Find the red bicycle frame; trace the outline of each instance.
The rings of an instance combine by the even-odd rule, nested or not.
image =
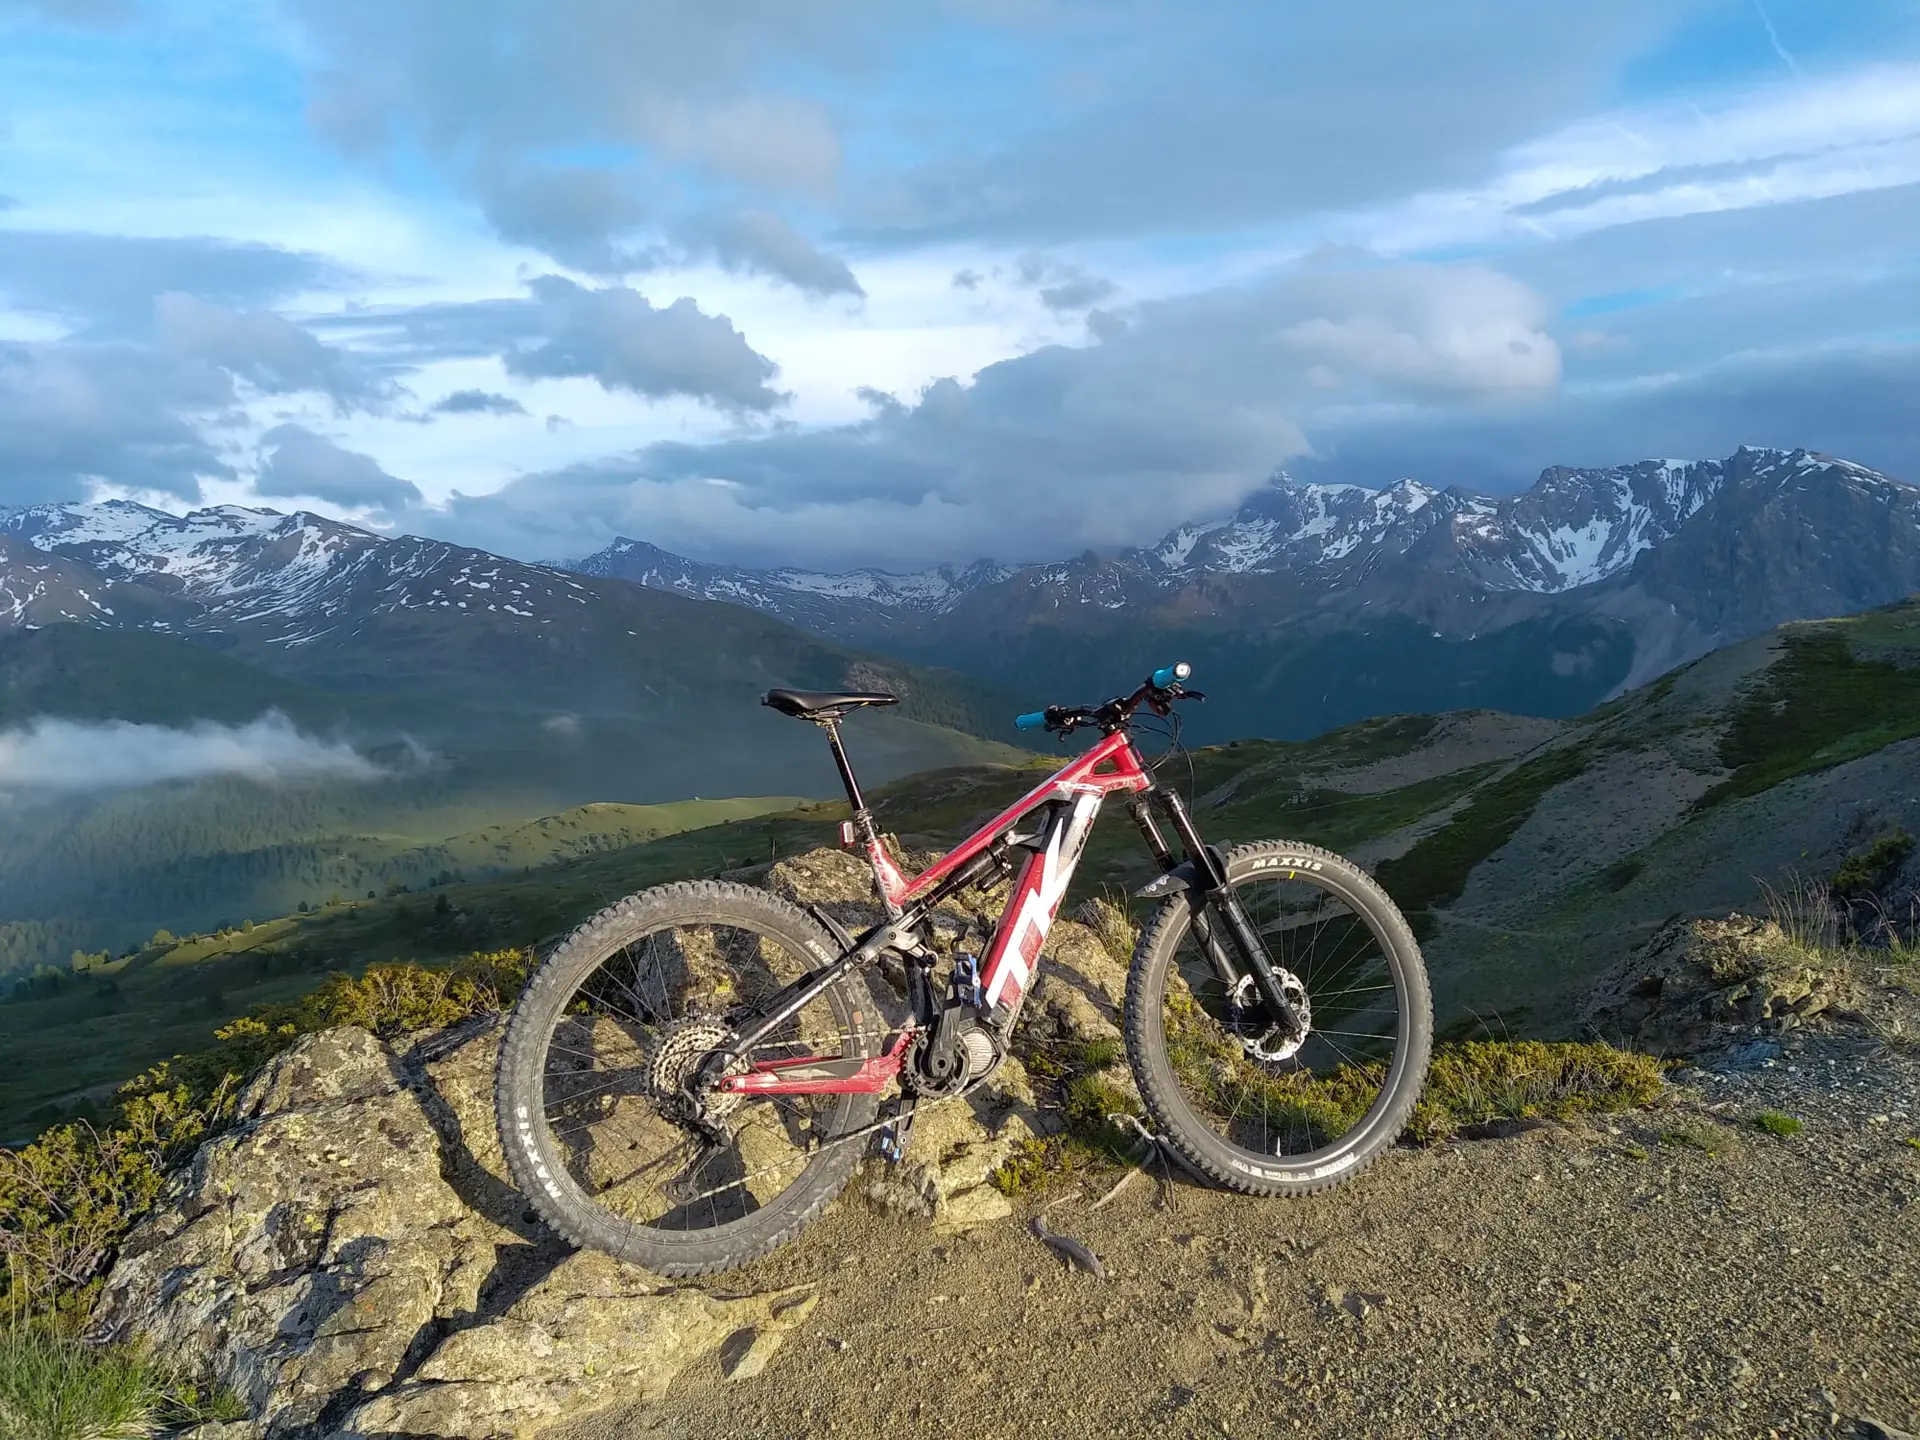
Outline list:
[[[985,1014],[1004,1032],[1012,1027],[1103,800],[1113,791],[1140,792],[1154,783],[1128,733],[1117,730],[1060,769],[924,871],[911,877],[904,875],[875,833],[866,837],[865,850],[890,921],[826,971],[804,979],[797,992],[761,1022],[762,1032],[796,1011],[848,967],[872,957],[915,926],[971,868],[989,868],[993,847],[1011,842],[1029,850],[980,969]],[[719,1079],[715,1088],[724,1093],[767,1094],[877,1093],[898,1075],[915,1025],[911,1021],[884,1053],[866,1058],[796,1056],[762,1061]],[[1035,835],[1019,836],[1021,824],[1043,808],[1053,812]],[[751,1034],[739,1048],[751,1049]]]

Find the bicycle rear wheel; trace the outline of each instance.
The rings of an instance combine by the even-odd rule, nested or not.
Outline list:
[[[872,1094],[720,1096],[713,1107],[726,1139],[717,1145],[686,1122],[674,1100],[708,1054],[731,1040],[762,1003],[788,983],[834,958],[834,942],[803,910],[762,891],[716,881],[667,885],[623,899],[580,926],[543,964],[516,1005],[503,1040],[496,1078],[496,1108],[503,1148],[513,1179],[549,1225],[569,1240],[672,1277],[736,1268],[786,1243],[843,1189],[860,1158],[859,1144],[825,1144],[873,1121],[880,1101]],[[746,1064],[781,1058],[864,1060],[878,1053],[882,1021],[861,980],[847,976],[747,1052]]]
[[[1298,1043],[1279,1040],[1250,993],[1230,995],[1211,967],[1195,931],[1196,905],[1184,893],[1166,902],[1141,938],[1130,973],[1125,1020],[1129,1055],[1144,1103],[1164,1134],[1198,1171],[1235,1190],[1262,1195],[1307,1195],[1355,1175],[1401,1133],[1423,1087],[1431,1045],[1431,1001],[1419,948],[1397,907],[1371,877],[1344,858],[1317,848],[1280,841],[1237,845],[1226,853],[1229,885],[1274,963],[1300,982],[1296,1005],[1310,1017],[1309,1033]]]

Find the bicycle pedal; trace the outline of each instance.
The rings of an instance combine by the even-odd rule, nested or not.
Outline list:
[[[889,1164],[898,1165],[904,1160],[911,1132],[913,1114],[910,1108],[878,1133],[878,1149],[880,1154]]]

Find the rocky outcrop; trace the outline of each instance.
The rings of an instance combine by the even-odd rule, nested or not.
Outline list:
[[[248,1082],[231,1128],[203,1146],[121,1250],[94,1315],[101,1337],[145,1340],[197,1381],[230,1387],[256,1418],[221,1431],[217,1440],[319,1440],[413,1436],[507,1437],[533,1434],[560,1418],[659,1395],[687,1365],[715,1358],[729,1378],[750,1380],[812,1308],[806,1288],[744,1294],[736,1287],[674,1284],[594,1252],[574,1252],[547,1234],[510,1183],[497,1139],[491,1098],[498,1018],[390,1043],[355,1027],[306,1036]],[[870,1162],[849,1195],[949,1230],[994,1222],[1011,1211],[988,1178],[1026,1142],[1060,1127],[1059,1105],[1036,1086],[1017,1052],[979,1092],[921,1108],[903,1165]],[[1090,925],[1062,919],[1017,1041],[1029,1057],[1116,1036],[1126,972]],[[876,918],[864,870],[847,855],[819,850],[745,877],[821,906],[855,929]],[[940,943],[951,950],[998,913],[993,898],[943,916]],[[1115,913],[1084,911],[1122,945]],[[1123,1070],[1113,1045],[1098,1065]]]
[[[1853,1004],[1857,982],[1850,968],[1838,955],[1797,944],[1774,922],[1735,914],[1725,919],[1672,920],[1595,990],[1586,1009],[1585,1021],[1598,1036],[1658,1055],[1694,1056],[1794,1030],[1825,1012]]]
[[[564,1414],[658,1394],[687,1363],[718,1351],[732,1336],[778,1325],[809,1298],[804,1291],[729,1296],[671,1284],[592,1252],[571,1253],[530,1223],[504,1177],[489,1105],[496,1026],[481,1023],[397,1049],[356,1028],[308,1035],[248,1084],[234,1128],[206,1145],[123,1249],[95,1314],[98,1331],[113,1338],[141,1337],[197,1378],[228,1386],[250,1407],[266,1437],[405,1435],[514,1436]]]

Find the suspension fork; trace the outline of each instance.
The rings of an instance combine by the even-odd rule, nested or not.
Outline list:
[[[1150,793],[1172,823],[1194,869],[1200,893],[1192,907],[1191,924],[1213,971],[1230,993],[1244,975],[1250,974],[1270,1013],[1297,1039],[1305,1030],[1298,1011],[1285,994],[1266,947],[1228,883],[1224,859],[1201,838],[1181,797],[1174,790],[1157,787]],[[1174,869],[1173,854],[1144,805],[1137,798],[1129,809],[1163,870]]]

